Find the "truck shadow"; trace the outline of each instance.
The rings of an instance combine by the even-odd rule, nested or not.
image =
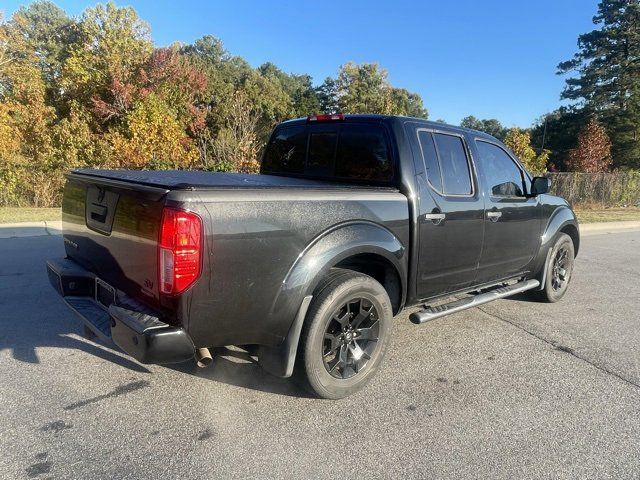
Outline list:
[[[61,236],[35,236],[20,238],[0,238],[0,352],[8,351],[14,360],[32,364],[41,364],[38,349],[50,347],[84,352],[136,372],[149,373],[147,368],[121,355],[111,346],[85,339],[82,335],[82,324],[68,308],[49,284],[45,268],[45,258],[64,255],[61,251]]]
[[[64,329],[58,328],[35,328],[28,323],[21,323],[16,317],[12,325],[8,328],[5,322],[11,320],[11,316],[1,316],[0,321],[0,352],[4,350],[10,350],[13,359],[26,363],[37,364],[41,363],[36,349],[49,347],[71,350],[77,350],[102,359],[136,372],[145,373],[150,372],[147,368],[118,354],[110,347],[82,337],[80,322],[73,328]],[[68,323],[61,319],[51,321],[54,325],[62,326]]]
[[[519,301],[523,302],[532,303],[541,303],[538,301],[530,295],[530,292],[523,292],[507,297],[506,296],[503,300]]]
[[[294,397],[305,398],[313,398],[306,391],[297,385],[290,379],[276,377],[266,372],[259,366],[255,357],[251,356],[248,352],[237,347],[221,347],[211,352],[213,356],[213,361],[211,365],[205,368],[196,367],[195,361],[172,365],[166,365],[171,369],[197,377],[238,387]]]
[[[0,226],[0,353],[4,354],[5,349],[17,361],[32,364],[41,364],[38,349],[60,348],[69,351],[68,355],[73,355],[74,350],[88,354],[135,372],[151,373],[150,369],[120,353],[116,346],[84,338],[82,323],[68,307],[50,285],[46,274],[45,263],[47,258],[64,257],[61,237],[33,232],[41,236],[17,238],[2,238],[3,231]],[[297,397],[310,397],[307,393],[288,379],[277,378],[265,372],[248,353],[235,348],[218,349],[215,353],[213,364],[205,369],[198,368],[193,361],[165,367],[196,377],[244,388]],[[154,369],[155,374],[163,370]]]

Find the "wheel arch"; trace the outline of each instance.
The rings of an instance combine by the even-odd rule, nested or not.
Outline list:
[[[281,345],[276,347],[261,347],[260,362],[266,370],[278,376],[290,376],[294,365],[298,340],[306,312],[316,288],[332,268],[343,268],[369,275],[381,283],[389,295],[393,308],[394,315],[401,310],[406,299],[408,259],[407,250],[398,237],[386,228],[376,223],[363,221],[339,224],[317,236],[300,254],[283,280],[281,288],[271,307],[270,314],[282,318],[288,330]]]
[[[303,295],[312,295],[315,289],[332,268],[346,269],[369,275],[381,283],[389,295],[393,305],[394,315],[400,311],[406,299],[407,285],[408,255],[405,247],[397,236],[383,226],[370,222],[354,222],[337,226],[318,237],[310,245],[299,257],[288,273],[284,284],[293,289],[297,285],[301,286]]]
[[[544,269],[550,252],[560,233],[564,233],[570,236],[574,245],[575,257],[577,255],[580,244],[580,237],[578,223],[574,213],[567,205],[563,205],[557,207],[550,215],[542,234],[540,248],[533,267],[534,277],[541,281],[541,287],[544,280]]]
[[[556,239],[558,233],[566,233],[571,237],[574,244],[574,248],[576,256],[579,248],[580,240],[578,223],[574,212],[568,206],[565,205],[556,207],[550,215],[542,235],[541,250],[545,251],[552,246]]]
[[[395,265],[385,257],[376,253],[361,253],[347,257],[331,267],[349,270],[365,274],[373,278],[380,283],[387,292],[391,301],[392,309],[394,315],[400,312],[404,304],[405,299],[403,292],[402,280],[399,272]]]
[[[569,223],[560,229],[560,233],[564,233],[570,236],[572,240],[574,247],[574,255],[577,256],[580,244],[580,240],[579,231],[577,224],[576,225]]]

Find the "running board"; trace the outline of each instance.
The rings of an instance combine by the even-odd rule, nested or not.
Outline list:
[[[415,312],[410,315],[410,321],[415,324],[420,324],[451,314],[474,307],[499,299],[539,287],[540,283],[538,280],[531,279],[506,286],[499,286],[483,293],[475,294],[474,296],[436,306],[426,306],[422,311]]]

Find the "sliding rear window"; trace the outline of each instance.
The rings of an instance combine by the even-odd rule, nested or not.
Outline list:
[[[349,124],[303,125],[278,128],[266,149],[260,173],[266,173],[305,176],[316,178],[332,178],[377,183],[387,183],[393,179],[393,164],[390,152],[388,138],[383,127],[379,125]]]

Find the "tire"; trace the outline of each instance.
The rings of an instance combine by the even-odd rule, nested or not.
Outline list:
[[[362,389],[376,373],[383,359],[390,341],[393,315],[389,296],[381,284],[369,276],[348,270],[332,269],[327,277],[316,290],[302,329],[296,365],[296,376],[311,393],[325,399],[341,399]]]
[[[572,275],[574,265],[575,253],[572,239],[566,234],[562,233],[558,237],[552,249],[544,268],[546,272],[545,277],[545,281],[542,290],[531,292],[534,298],[537,300],[549,303],[554,303],[560,300],[566,294]]]

